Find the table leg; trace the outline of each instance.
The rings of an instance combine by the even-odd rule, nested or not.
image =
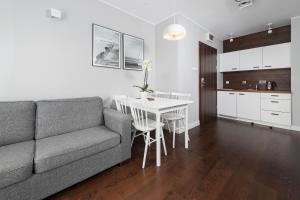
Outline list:
[[[161,115],[158,111],[156,114],[156,164],[158,167],[161,166],[161,146],[160,131],[161,131],[160,120]]]
[[[185,148],[188,149],[188,137],[189,139],[188,134],[188,107],[186,107],[185,110]]]

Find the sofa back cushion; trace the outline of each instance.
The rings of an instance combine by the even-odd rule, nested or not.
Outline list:
[[[39,101],[37,103],[37,108],[36,131],[35,138],[40,139],[62,134],[70,132],[98,126],[103,124],[103,106],[102,99],[98,97],[92,97],[88,98],[68,99],[57,100]]]
[[[33,140],[34,136],[35,124],[35,118],[36,106],[34,102],[30,101],[24,102],[0,102],[0,146],[2,146],[26,141]]]

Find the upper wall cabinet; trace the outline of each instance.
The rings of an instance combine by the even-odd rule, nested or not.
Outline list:
[[[226,53],[220,54],[220,72],[244,71],[249,70],[271,69],[284,68],[291,68],[291,52],[290,54],[291,43],[284,43],[282,44],[274,45],[258,48],[244,50]]]
[[[240,71],[247,70],[255,70],[262,69],[263,61],[263,48],[252,48],[254,49],[249,49],[240,51],[240,61],[239,68]]]
[[[283,68],[289,68],[291,67],[291,63],[290,58],[291,57],[290,50],[291,44],[289,43],[283,43],[285,44],[281,44],[263,47],[263,69]]]
[[[220,54],[220,72],[238,71],[239,69],[239,51],[235,52],[232,52]]]

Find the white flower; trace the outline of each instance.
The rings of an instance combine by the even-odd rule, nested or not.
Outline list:
[[[143,70],[151,71],[152,69],[152,61],[147,59],[145,60],[144,60],[142,64]]]

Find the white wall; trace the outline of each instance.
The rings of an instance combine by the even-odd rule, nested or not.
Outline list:
[[[293,18],[292,17],[291,24],[291,42],[292,40],[291,49],[292,57],[291,64],[292,68],[291,75],[292,98],[292,113],[293,117],[292,118],[292,122],[293,126],[299,130],[300,130],[300,78],[300,59],[299,55],[300,49],[300,15],[299,17]]]
[[[163,38],[163,31],[165,27],[171,23],[172,23],[172,19],[169,19],[157,25],[156,26],[155,30],[156,50],[156,68],[157,66],[156,75],[156,89],[160,91],[172,91],[177,90],[177,86],[178,62],[178,43],[168,41]]]
[[[12,9],[12,5],[11,1],[7,0],[1,0],[0,3],[0,58],[0,95],[10,96],[10,92],[9,83],[12,77],[13,55],[14,32],[13,21],[13,16],[11,15]]]
[[[180,41],[167,41],[162,38],[164,28],[168,25],[173,22],[173,19],[167,19],[156,26],[156,64],[157,68],[156,75],[157,80],[156,85],[156,90],[179,92],[186,93],[190,93],[194,102],[190,107],[189,112],[189,122],[191,127],[199,124],[199,43],[200,41],[218,49],[222,53],[222,41],[216,41],[215,43],[205,42],[205,35],[206,31],[186,17],[180,14],[176,15],[176,21],[185,27],[187,32],[186,38]],[[219,84],[223,81],[222,80],[218,80]],[[168,80],[166,85],[166,80]]]
[[[40,99],[65,98],[89,96],[100,96],[105,99],[119,93],[134,94],[136,90],[131,85],[142,84],[143,76],[142,72],[103,68],[91,66],[92,60],[92,22],[104,26],[145,39],[145,57],[155,61],[155,28],[151,25],[108,6],[103,4],[96,0],[42,0],[1,0],[0,9],[0,20],[1,24],[0,39],[0,53],[1,57],[0,62],[0,100],[5,101],[31,99],[35,100]],[[52,20],[46,17],[46,10],[50,8],[56,8],[62,10],[65,18],[61,21]],[[154,88],[155,76],[155,70],[150,75],[150,82]]]

